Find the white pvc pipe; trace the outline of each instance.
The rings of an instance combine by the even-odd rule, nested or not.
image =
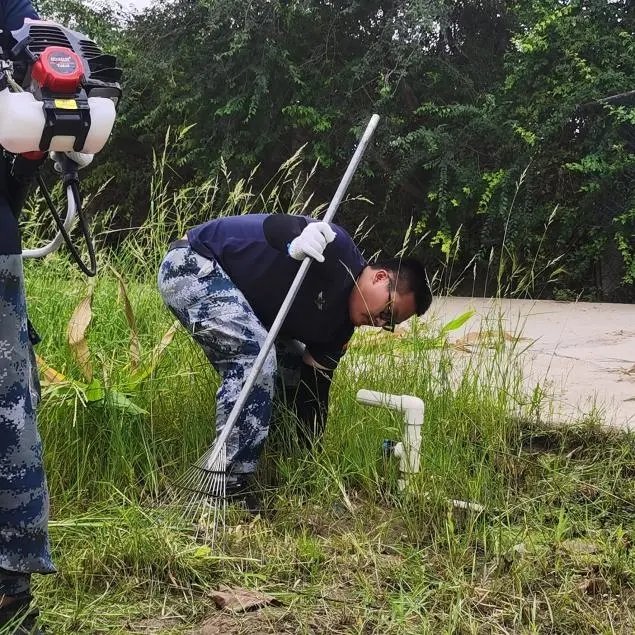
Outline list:
[[[50,243],[42,247],[33,249],[26,249],[22,251],[23,258],[41,258],[55,251],[61,246],[63,239],[62,233],[58,231],[56,235]],[[70,186],[67,187],[67,211],[66,216],[63,222],[64,229],[69,233],[76,216],[77,210],[72,190]]]
[[[401,490],[407,486],[409,478],[420,471],[420,462],[422,429],[425,405],[422,399],[411,395],[397,395],[368,390],[360,388],[356,397],[358,402],[366,405],[387,407],[404,413],[405,421],[406,422],[403,441],[396,444],[394,451],[395,456],[400,459],[400,471],[403,478],[399,480],[399,486]]]
[[[396,444],[393,449],[393,453],[400,461],[400,470],[402,477],[398,482],[399,487],[402,491],[407,487],[410,477],[420,471],[420,463],[422,428],[424,416],[424,402],[419,398],[409,395],[397,395],[364,389],[360,389],[356,396],[357,401],[362,404],[372,406],[381,406],[403,412],[405,416],[406,426],[403,441]],[[450,503],[456,508],[465,509],[479,513],[485,510],[484,506],[477,503],[451,499]]]
[[[466,501],[456,500],[452,500],[451,503],[455,508],[464,509],[480,513],[485,511],[485,507],[477,503],[470,502]]]

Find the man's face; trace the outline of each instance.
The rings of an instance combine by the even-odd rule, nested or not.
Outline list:
[[[408,319],[417,312],[413,293],[401,294],[396,290],[394,281],[388,271],[381,269],[374,270],[368,266],[359,277],[349,299],[349,316],[354,326],[360,326],[364,325],[380,327],[389,327]]]

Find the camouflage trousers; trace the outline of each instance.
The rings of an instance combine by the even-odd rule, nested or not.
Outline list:
[[[31,572],[48,573],[55,571],[50,554],[48,535],[48,494],[42,459],[42,447],[36,423],[36,407],[39,397],[39,385],[35,360],[28,332],[22,259],[20,253],[0,255],[0,595],[18,595],[29,591]],[[6,217],[4,208],[0,206],[0,222]]]
[[[267,331],[255,314],[244,296],[217,262],[200,256],[188,246],[170,249],[162,262],[158,277],[158,286],[165,303],[201,347],[210,363],[220,375],[221,383],[216,396],[216,434],[221,432],[226,421],[267,335]],[[240,417],[227,441],[227,460],[231,474],[250,474],[254,472],[269,430],[276,379],[288,389],[299,384],[303,345],[299,342],[279,338],[267,356]]]

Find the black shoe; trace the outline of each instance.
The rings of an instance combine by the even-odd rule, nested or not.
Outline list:
[[[251,516],[265,515],[265,510],[261,498],[257,492],[258,488],[251,475],[238,475],[237,479],[232,479],[227,483],[225,497],[228,502],[240,504]]]
[[[37,619],[39,615],[39,610],[30,606],[32,596],[26,594],[9,605],[4,607],[0,607],[0,635],[44,635],[44,633],[37,625]]]

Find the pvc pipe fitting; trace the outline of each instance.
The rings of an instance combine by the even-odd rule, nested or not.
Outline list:
[[[404,413],[405,425],[403,440],[394,446],[393,453],[399,459],[401,476],[398,483],[401,490],[405,489],[411,476],[419,472],[420,468],[420,460],[422,429],[425,408],[423,400],[411,395],[397,395],[368,390],[360,389],[357,394],[356,398],[359,403],[372,406],[387,407]]]

